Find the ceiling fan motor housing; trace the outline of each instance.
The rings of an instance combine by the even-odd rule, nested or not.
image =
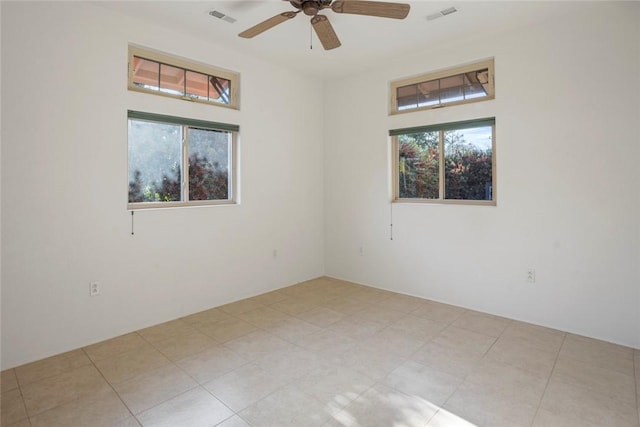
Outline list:
[[[297,0],[291,0],[290,3],[295,7],[302,10],[305,15],[310,16],[314,16],[322,9],[327,7],[331,4],[332,0]]]

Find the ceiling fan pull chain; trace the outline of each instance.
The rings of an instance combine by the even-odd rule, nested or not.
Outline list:
[[[309,26],[310,32],[310,50],[314,49],[313,48],[313,28],[311,24],[311,22]]]

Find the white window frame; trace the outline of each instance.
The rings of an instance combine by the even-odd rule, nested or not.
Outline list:
[[[465,104],[490,100],[495,98],[494,58],[485,60],[429,73],[413,77],[392,81],[390,85],[390,113],[391,115],[408,113],[446,107],[454,105]],[[418,106],[415,108],[399,109],[397,94],[399,88],[416,84],[423,83],[472,72],[485,69],[488,69],[487,83],[483,86],[487,96],[478,97],[426,106]]]
[[[496,185],[497,181],[496,158],[496,130],[495,117],[486,118],[416,127],[391,130],[388,132],[391,138],[392,150],[392,182],[393,188],[392,203],[414,203],[437,204],[468,205],[497,206],[497,189]],[[445,199],[445,171],[444,132],[448,130],[461,129],[467,129],[475,127],[481,127],[477,124],[487,122],[486,126],[490,125],[492,129],[492,178],[491,187],[492,200]],[[399,145],[398,136],[422,132],[439,132],[439,169],[438,171],[439,177],[438,181],[439,185],[439,198],[403,198],[399,197],[400,189],[399,170],[400,172],[399,157]]]
[[[127,124],[132,120],[147,121],[156,123],[177,125],[182,127],[181,166],[182,181],[181,186],[181,201],[151,202],[129,202],[129,179],[127,179],[127,210],[150,209],[220,205],[234,205],[239,203],[238,172],[238,138],[239,126],[235,125],[184,118],[137,111],[128,110]],[[189,189],[188,185],[189,169],[189,141],[187,136],[189,128],[229,132],[231,139],[230,155],[228,177],[228,199],[206,200],[188,200]],[[126,172],[128,177],[129,171],[129,165]]]
[[[166,97],[222,107],[239,110],[239,84],[240,78],[238,73],[226,70],[155,50],[136,45],[129,45],[128,52],[128,90],[156,95]],[[141,87],[134,85],[133,76],[133,72],[134,56],[178,68],[188,71],[192,71],[210,76],[219,77],[229,81],[230,85],[229,104],[207,100],[203,100],[187,96],[168,93],[158,90]]]

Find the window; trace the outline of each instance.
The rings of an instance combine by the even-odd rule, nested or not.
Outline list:
[[[237,165],[236,134],[239,130],[238,126],[132,111],[128,111],[128,209],[235,203],[237,193],[236,176]]]
[[[464,66],[394,82],[391,85],[391,114],[442,107],[445,106],[480,101],[494,98],[494,62],[492,58],[491,60]]]
[[[147,49],[129,45],[129,59],[128,88],[135,91],[139,91],[204,103],[208,103],[238,109],[238,83],[239,79],[237,74]]]
[[[474,120],[403,129],[391,130],[393,149],[394,200],[404,202],[413,201],[426,202],[478,204],[495,205],[495,182],[496,178],[495,163],[495,118]]]

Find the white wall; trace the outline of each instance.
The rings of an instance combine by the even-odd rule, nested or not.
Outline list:
[[[323,243],[323,194],[322,145],[322,120],[307,120],[318,115],[317,106],[322,104],[322,83],[226,49],[222,46],[123,17],[101,7],[77,2],[2,2],[2,10],[2,344],[2,370],[14,366],[217,305],[324,274]],[[131,217],[127,209],[127,108],[241,125],[241,205],[231,206],[145,211],[135,213],[135,237],[130,234]],[[127,45],[131,42],[241,72],[241,112],[126,91]],[[89,282],[101,281],[101,296],[89,298]],[[278,249],[278,257],[273,260],[272,249]]]
[[[425,51],[412,57],[393,59],[378,69],[327,84],[325,102],[325,254],[327,274],[333,276],[578,333],[640,348],[640,273],[637,266],[640,255],[640,176],[639,169],[640,69],[640,4],[604,3],[576,3],[576,14],[504,34],[487,35]],[[497,168],[497,207],[397,204],[393,206],[394,240],[390,241],[390,143],[387,133],[389,129],[476,118],[496,116]],[[495,56],[496,100],[388,117],[388,85],[391,80]],[[535,268],[538,282],[525,284],[525,269]]]

